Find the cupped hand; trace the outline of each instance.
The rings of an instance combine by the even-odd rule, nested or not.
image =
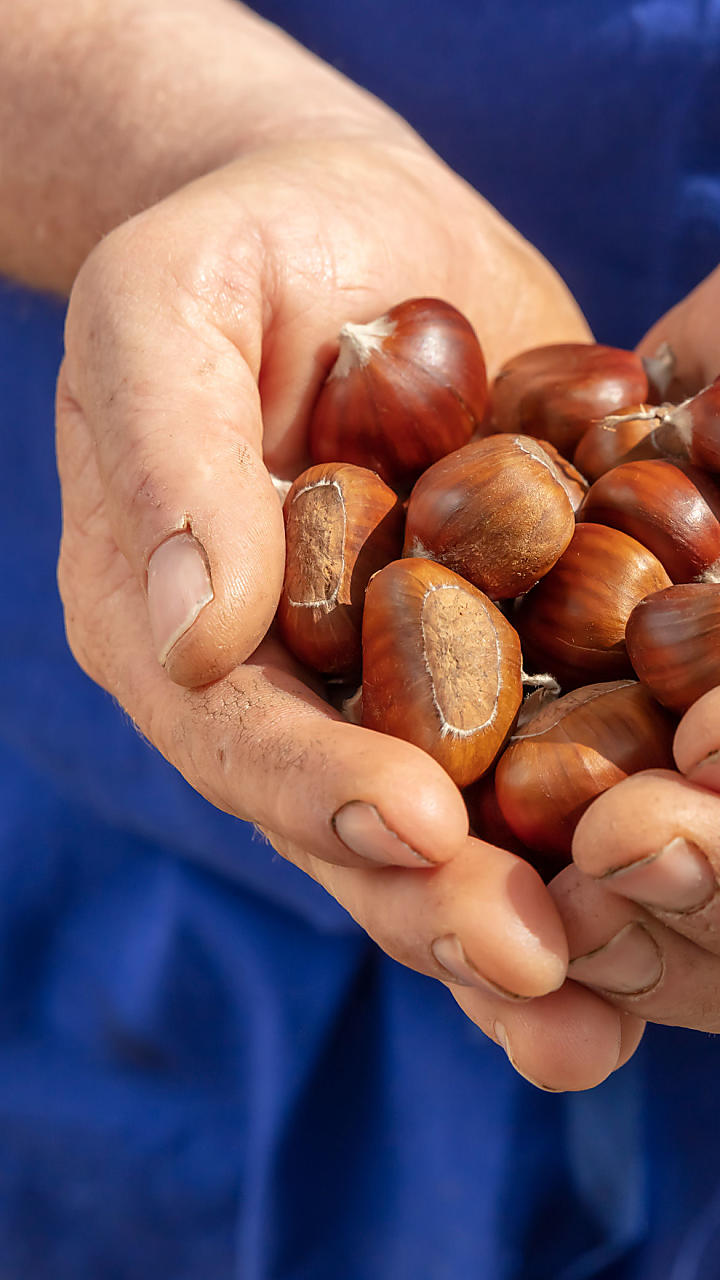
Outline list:
[[[277,849],[321,883],[393,957],[447,983],[469,1014],[498,1040],[505,1025],[528,1072],[533,1073],[533,1040],[513,1030],[533,1006],[524,1002],[559,988],[565,975],[566,940],[550,896],[533,870],[508,853],[469,838],[463,798],[441,768],[420,749],[344,722],[270,630],[284,572],[282,508],[269,474],[291,478],[307,463],[307,414],[334,353],[334,339],[343,322],[369,320],[406,296],[437,295],[454,303],[473,320],[493,368],[514,351],[540,342],[588,338],[585,322],[554,272],[495,212],[423,147],[403,139],[297,144],[253,153],[179,191],[107,235],[80,272],[71,298],[58,396],[58,454],[65,512],[59,575],[70,645],[83,668],[118,700],[145,735],[211,803],[261,827]],[[620,1037],[592,1069],[599,1079],[617,1062]]]

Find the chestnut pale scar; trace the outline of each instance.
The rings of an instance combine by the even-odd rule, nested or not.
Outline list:
[[[337,482],[323,479],[300,489],[293,499],[288,519],[287,540],[295,547],[295,555],[288,560],[286,585],[288,601],[292,606],[329,608],[337,604],[343,582],[345,567],[346,510],[341,487]]]
[[[491,725],[497,714],[498,700],[502,686],[500,645],[493,619],[481,600],[457,586],[447,585],[428,588],[422,603],[421,618],[424,658],[431,684],[433,701],[441,722],[443,735],[469,736]]]

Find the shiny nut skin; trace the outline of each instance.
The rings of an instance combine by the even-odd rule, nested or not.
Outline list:
[[[286,573],[277,617],[282,637],[293,654],[309,667],[326,674],[349,676],[359,674],[361,663],[361,625],[365,590],[371,575],[398,555],[402,540],[403,514],[397,495],[373,472],[353,465],[338,463],[308,468],[293,484],[284,503],[286,535]]]
[[[718,581],[720,573],[720,487],[706,474],[686,464],[678,466],[669,461],[656,459],[621,464],[598,479],[592,486],[578,514],[578,520],[608,525],[621,530],[635,538],[655,554],[675,583],[695,580]]]
[[[648,596],[635,607],[627,623],[626,641],[628,651],[635,673],[657,700],[681,715],[699,698],[720,684],[720,585],[697,583],[685,585],[676,585]]]
[[[572,507],[575,512],[579,509],[587,493],[589,486],[588,480],[582,472],[574,463],[569,461],[556,447],[546,440],[538,440],[537,442],[555,465],[558,472],[558,477],[565,488]]]
[[[591,523],[582,523],[577,526],[570,545],[553,569],[522,601],[513,618],[522,639],[526,668],[550,672],[566,690],[598,680],[616,679],[633,673],[625,646],[625,628],[632,609],[646,595],[671,585],[670,578],[654,555],[633,538],[618,530]]]
[[[309,429],[311,457],[317,462],[341,460],[369,467],[392,485],[409,484],[436,460],[467,442],[485,416],[488,395],[485,363],[480,343],[469,321],[450,304],[433,298],[416,298],[399,304],[368,325],[346,324],[340,334],[340,353],[322,388],[312,414]]]
[[[589,426],[578,443],[573,460],[576,467],[591,483],[618,465],[628,460],[627,455],[651,434],[655,423],[652,418],[632,417],[633,413],[648,414],[652,412],[648,404],[637,404],[622,410],[622,421],[613,421],[614,414],[601,419]],[[653,450],[650,456],[660,456]]]
[[[646,399],[648,388],[647,377],[640,359],[632,352],[596,344],[553,344],[524,352],[509,360],[499,371],[491,391],[493,430],[526,434],[548,440],[566,456],[571,458],[578,441],[593,421]]]
[[[403,555],[434,558],[495,599],[512,598],[529,590],[555,563],[569,543],[575,527],[573,507],[567,492],[567,479],[538,442],[528,437],[496,435],[472,443],[436,463],[418,480],[412,492],[408,508]]]
[[[518,634],[486,596],[445,567],[419,558],[396,561],[374,575],[368,586],[363,622],[363,726],[412,742],[438,761],[460,788],[468,785],[482,775],[491,765],[513,726],[522,698],[522,661]]]
[[[672,744],[675,722],[637,682],[614,682],[596,684],[572,691],[516,729],[497,766],[495,777],[496,793],[501,812],[517,838],[531,848],[555,857],[561,866],[570,861],[572,837],[579,818],[597,796],[632,773],[651,768],[672,768]]]

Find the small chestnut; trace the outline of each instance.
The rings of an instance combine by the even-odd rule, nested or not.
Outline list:
[[[660,703],[682,714],[700,697],[720,684],[720,585],[695,583],[673,586],[648,596],[635,607],[628,621],[626,635],[627,650],[636,674]]]
[[[582,523],[577,526],[570,545],[547,575],[520,603],[513,620],[521,636],[525,657],[537,670],[550,671],[566,689],[599,679],[612,679],[631,674],[632,670],[625,646],[625,627],[632,609],[645,596],[670,585],[670,578],[656,557],[636,540],[618,530],[592,523]]]
[[[360,671],[362,611],[366,586],[373,573],[398,555],[402,543],[403,511],[397,495],[372,471],[348,464],[337,463],[309,468],[291,486],[284,504],[286,536],[286,573],[277,616],[281,634],[290,651],[305,664],[324,674],[349,676]]]
[[[573,691],[547,706],[514,733],[495,771],[496,794],[501,812],[518,839],[531,848],[556,857],[561,865],[569,861],[574,830],[583,812],[598,795],[631,774],[647,768],[672,768],[673,720],[636,681],[593,684]]]
[[[591,424],[581,438],[574,453],[574,464],[592,483],[614,467],[628,460],[627,455],[652,432],[653,422],[648,415],[652,413],[648,404],[638,404],[625,409],[620,417],[613,415],[601,419]],[[660,456],[654,450],[652,456]],[[632,417],[633,413],[644,416]]]
[[[469,785],[490,767],[513,725],[522,699],[522,659],[517,632],[486,596],[444,566],[422,559],[401,559],[376,572],[368,585],[363,621],[363,666],[362,725],[410,741],[436,758],[460,788]]]
[[[496,435],[471,443],[435,463],[417,482],[411,494],[407,514],[404,555],[436,559],[497,600],[514,597],[528,590],[550,569],[570,542],[575,525],[567,478],[538,441],[522,436]]]
[[[484,417],[488,398],[485,362],[480,343],[469,321],[449,303],[429,297],[404,301],[370,324],[346,324],[340,332],[340,352],[321,390],[311,417],[309,432],[311,454],[315,462],[343,460],[371,468],[392,485],[411,482],[434,461],[467,442]]]
[[[695,580],[720,581],[720,490],[715,482],[697,468],[657,459],[622,463],[595,481],[578,513],[577,520],[609,525],[631,535],[654,553],[675,583]]]
[[[632,352],[591,343],[575,344],[552,344],[526,351],[511,359],[501,368],[492,387],[492,418],[495,431],[527,434],[548,440],[567,456],[571,456],[581,436],[594,420],[646,399],[648,388],[647,377],[640,358]]]

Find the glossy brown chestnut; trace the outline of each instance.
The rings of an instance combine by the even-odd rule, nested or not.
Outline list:
[[[593,799],[630,774],[649,768],[671,768],[674,722],[641,685],[631,681],[596,684],[575,690],[548,706],[514,733],[497,766],[495,775],[497,799],[503,816],[518,838],[531,848],[556,856],[561,865],[569,861],[574,827]]]
[[[627,625],[626,640],[629,655],[636,673],[657,700],[673,710],[683,713],[701,696],[720,684],[720,586],[713,584],[690,584],[673,586],[649,596],[638,604],[631,614]]]
[[[658,410],[661,421],[656,433],[661,448],[665,447],[671,452],[683,452],[694,465],[716,472],[720,470],[720,377],[713,383],[682,403],[668,410],[661,406]]]
[[[569,543],[574,529],[574,513],[567,491],[567,479],[538,442],[528,437],[500,435],[473,442],[435,463],[415,484],[408,507],[403,555],[431,558],[443,563],[495,599],[512,598],[528,590],[552,567]]]
[[[595,344],[555,344],[523,352],[506,363],[497,375],[491,393],[494,430],[530,435],[548,440],[567,456],[571,456],[581,436],[594,420],[646,399],[648,387],[647,379],[641,360],[632,352]]]
[[[593,423],[582,436],[574,454],[574,464],[591,483],[627,459],[626,455],[651,433],[654,422],[646,416],[653,412],[648,404],[638,404],[623,410],[623,421],[616,421],[613,416],[601,419]],[[639,418],[631,416],[634,412],[647,415]]]
[[[293,483],[284,503],[286,535],[286,573],[277,617],[283,639],[293,654],[307,665],[323,673],[349,676],[360,671],[362,611],[366,586],[371,575],[398,555],[402,540],[403,512],[397,496],[374,472],[348,464],[337,463],[309,468]]]
[[[655,554],[675,583],[695,580],[720,581],[720,490],[712,479],[697,468],[664,460],[653,460],[621,464],[597,480],[592,486],[578,514],[578,520],[608,525],[621,530],[635,538]]]
[[[626,622],[635,605],[645,596],[670,585],[669,577],[656,557],[636,540],[618,530],[591,523],[578,524],[569,547],[551,571],[522,601],[513,619],[521,636],[526,661],[537,670],[549,671],[565,688],[630,675],[632,670],[624,643]]]
[[[422,297],[402,302],[368,325],[346,324],[340,334],[340,353],[318,397],[310,422],[310,450],[315,462],[342,460],[372,468],[392,485],[411,482],[434,461],[465,443],[482,421],[487,407],[487,382],[484,358],[477,336],[467,319],[449,303]]]
[[[512,727],[522,699],[522,660],[517,633],[486,596],[448,569],[427,560],[405,558],[379,571],[369,583],[363,620],[363,726],[412,742],[435,758],[461,788],[470,784],[490,767]]]

